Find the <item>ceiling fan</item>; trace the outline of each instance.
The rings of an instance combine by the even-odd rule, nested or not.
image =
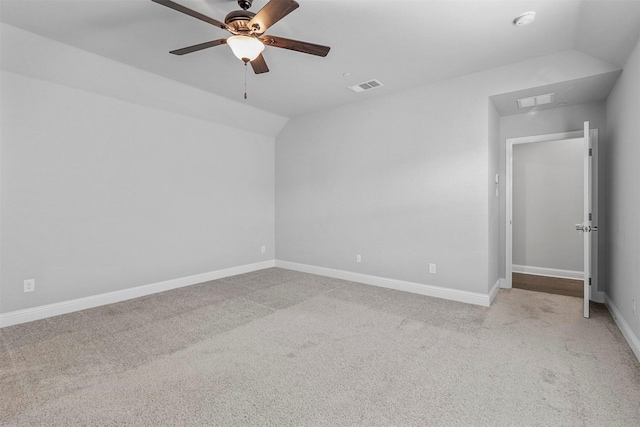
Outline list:
[[[265,31],[274,24],[300,6],[295,0],[270,0],[257,14],[248,10],[252,4],[253,0],[237,0],[240,10],[230,12],[225,18],[223,23],[170,0],[151,0],[157,3],[193,17],[230,32],[233,36],[198,44],[191,46],[171,51],[172,54],[181,55],[224,44],[228,44],[235,55],[245,63],[249,62],[256,74],[265,73],[269,71],[262,53],[266,45],[324,57],[328,54],[330,47],[268,35],[264,35]]]

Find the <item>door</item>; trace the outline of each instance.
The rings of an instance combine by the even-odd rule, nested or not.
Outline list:
[[[580,231],[582,232],[584,241],[584,314],[584,318],[589,318],[589,303],[591,295],[591,273],[592,269],[591,262],[592,233],[598,229],[592,225],[592,170],[593,148],[590,140],[589,123],[587,120],[584,124],[584,132],[583,136],[584,144],[584,151],[583,155],[584,161],[584,200],[583,223]]]

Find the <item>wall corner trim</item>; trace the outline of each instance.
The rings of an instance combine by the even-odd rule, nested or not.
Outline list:
[[[596,291],[594,292],[592,291],[590,300],[595,302],[597,303],[604,304],[605,302],[605,293],[600,291]]]
[[[639,362],[640,360],[640,339],[635,335],[633,331],[624,319],[622,315],[611,299],[610,299],[606,293],[604,295],[604,301],[605,305],[611,314],[616,324],[622,333],[632,350]]]
[[[489,294],[490,304],[492,304],[496,297],[500,289],[504,287],[506,280],[501,278],[498,278],[492,288],[490,289]]]
[[[417,283],[375,276],[359,273],[347,271],[280,260],[275,260],[275,266],[281,268],[313,274],[370,285],[444,299],[488,307],[491,302],[491,298],[489,294],[485,294],[440,287]]]
[[[232,267],[224,269],[188,276],[111,292],[25,309],[0,314],[0,328],[19,324],[96,307],[115,303],[135,298],[223,278],[269,268],[275,266],[275,260],[261,262]]]

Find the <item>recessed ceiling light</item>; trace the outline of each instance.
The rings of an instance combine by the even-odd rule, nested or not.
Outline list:
[[[532,98],[528,98],[518,99],[517,102],[519,108],[526,108],[535,106],[536,104],[535,98],[531,97]]]
[[[514,19],[513,22],[516,26],[522,26],[527,25],[533,22],[534,22],[536,16],[536,12],[532,11],[529,11],[521,14]]]
[[[535,97],[536,101],[536,105],[542,105],[552,103],[554,99],[555,93],[548,93],[550,94],[539,95]]]

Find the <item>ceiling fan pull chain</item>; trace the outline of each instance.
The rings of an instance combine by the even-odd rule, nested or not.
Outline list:
[[[247,62],[249,61],[245,61],[244,64],[245,68],[244,83],[244,88],[245,90],[244,95],[244,99],[247,99]]]

